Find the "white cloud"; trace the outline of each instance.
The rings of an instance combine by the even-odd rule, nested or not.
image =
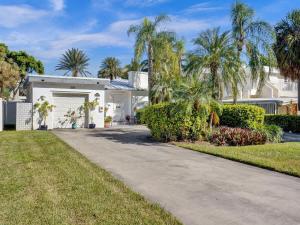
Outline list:
[[[52,6],[54,11],[59,11],[63,10],[65,6],[64,1],[65,0],[50,0],[50,2]]]
[[[167,0],[127,0],[124,2],[128,5],[135,6],[146,7],[154,5],[163,3],[169,1]]]
[[[183,13],[189,14],[194,13],[208,11],[213,11],[220,10],[224,9],[224,7],[218,6],[212,6],[210,2],[205,2],[201,3],[195,4],[191,6],[184,10],[183,9]]]
[[[35,9],[30,6],[26,5],[0,5],[0,26],[8,28],[13,28],[18,26],[22,24],[25,24],[30,22],[35,21],[47,15],[49,13],[47,12],[48,11]]]

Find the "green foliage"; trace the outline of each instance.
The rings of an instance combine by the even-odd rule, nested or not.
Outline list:
[[[145,120],[144,116],[145,112],[145,108],[141,109],[140,109],[136,111],[136,115],[134,116],[136,116],[137,124],[145,124]]]
[[[194,43],[197,47],[196,51],[188,57],[188,64],[186,68],[187,72],[190,72],[200,74],[200,78],[205,81],[207,86],[209,86],[212,94],[212,99],[219,100],[223,98],[224,89],[229,87],[236,86],[243,84],[244,76],[243,78],[244,73],[240,71],[241,65],[240,60],[238,56],[234,45],[232,41],[230,32],[226,31],[221,33],[219,28],[214,28],[201,32],[199,36],[194,40]]]
[[[43,74],[44,72],[44,68],[43,63],[39,60],[23,51],[10,51],[7,55],[7,57],[11,59],[18,65],[20,70],[20,74],[22,78],[26,76],[27,73],[30,73],[35,72],[39,74]]]
[[[81,50],[73,48],[68,50],[67,50],[65,54],[63,54],[61,59],[60,59],[59,63],[56,67],[56,70],[64,70],[67,72],[64,74],[68,74],[70,72],[71,72],[73,77],[78,77],[79,75],[83,76],[87,76],[90,74],[87,70],[89,59],[85,53]]]
[[[274,125],[259,124],[255,129],[255,130],[260,132],[264,134],[267,138],[268,142],[274,143],[278,143],[282,141],[282,138],[283,132],[281,127]]]
[[[160,141],[169,141],[192,140],[198,140],[202,137],[206,135],[208,112],[208,107],[203,106],[197,110],[192,111],[188,110],[186,104],[180,103],[161,103],[155,105],[149,106],[145,109],[143,117],[144,122],[146,123],[151,132],[152,136],[156,139]]]
[[[19,68],[15,63],[9,63],[5,61],[1,61],[0,59],[0,97],[7,99],[9,98],[10,94],[10,90],[15,88],[20,77]]]
[[[117,58],[113,57],[106,57],[101,64],[100,69],[98,72],[98,77],[106,78],[110,78],[110,80],[112,80],[116,78],[117,76],[121,76],[122,74],[121,63]]]
[[[42,123],[44,120],[44,125],[46,125],[46,120],[49,114],[49,112],[53,112],[52,111],[55,106],[55,105],[50,104],[48,101],[46,101],[44,96],[41,96],[38,100],[34,105],[34,110],[38,112]]]
[[[237,105],[224,105],[223,108],[223,113],[220,119],[221,121],[221,125],[232,127],[248,128],[253,129],[260,125],[261,124],[263,124],[264,120],[265,111],[263,108],[253,105],[239,104],[235,104]]]
[[[276,125],[280,127],[286,132],[292,132],[299,133],[300,131],[300,116],[294,115],[265,115],[265,119],[264,120],[265,124],[270,125]]]
[[[85,111],[88,111],[89,113],[90,121],[92,125],[93,123],[93,117],[91,115],[91,111],[94,111],[95,109],[99,104],[98,100],[97,99],[93,99],[95,100],[88,102],[90,101],[86,101],[83,106]]]
[[[292,79],[293,80],[300,80],[300,64],[299,60],[300,56],[300,38],[299,34],[300,26],[300,10],[297,9],[288,14],[289,15],[275,26],[276,40],[274,45],[274,49],[280,70],[283,75]]]
[[[104,122],[107,123],[111,123],[112,121],[112,117],[110,116],[106,116]]]
[[[276,63],[274,52],[271,46],[274,40],[273,29],[271,25],[264,21],[258,20],[255,19],[255,11],[247,5],[239,1],[234,1],[236,2],[232,5],[231,12],[232,34],[239,58],[241,59],[246,57],[251,73],[251,77],[254,82],[259,81],[257,92],[256,94],[259,95],[268,77],[270,72],[266,73],[263,66],[268,66],[270,67]]]

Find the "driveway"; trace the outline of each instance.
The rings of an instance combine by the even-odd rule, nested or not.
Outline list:
[[[274,172],[196,152],[179,148],[171,145],[154,142],[150,137],[148,130],[142,127],[124,127],[120,128],[85,130],[57,130],[53,132],[93,162],[104,168],[126,184],[132,189],[154,202],[158,203],[169,211],[185,224],[190,225],[269,225],[300,225],[300,179],[298,178]]]

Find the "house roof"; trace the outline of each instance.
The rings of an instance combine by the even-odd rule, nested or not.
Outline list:
[[[87,77],[73,77],[63,76],[41,75],[28,75],[25,81],[25,85],[29,83],[47,83],[70,84],[74,84],[99,85],[103,85],[105,89],[110,90],[136,90],[135,88],[130,85],[128,80],[119,78],[114,80],[110,81],[110,79],[97,78]]]
[[[112,80],[109,84],[105,86],[106,89],[113,90],[136,90],[135,88],[130,85],[128,80],[126,79],[114,79],[116,80]]]

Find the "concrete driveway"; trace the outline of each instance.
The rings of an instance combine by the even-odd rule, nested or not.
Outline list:
[[[300,225],[300,179],[298,178],[258,168],[220,158],[183,149],[166,144],[157,143],[151,140],[148,130],[142,127],[119,128],[92,130],[57,130],[53,132],[93,162],[110,172],[116,177],[124,182],[135,191],[140,193],[153,202],[157,202],[169,211],[185,224],[190,225],[272,225]]]

